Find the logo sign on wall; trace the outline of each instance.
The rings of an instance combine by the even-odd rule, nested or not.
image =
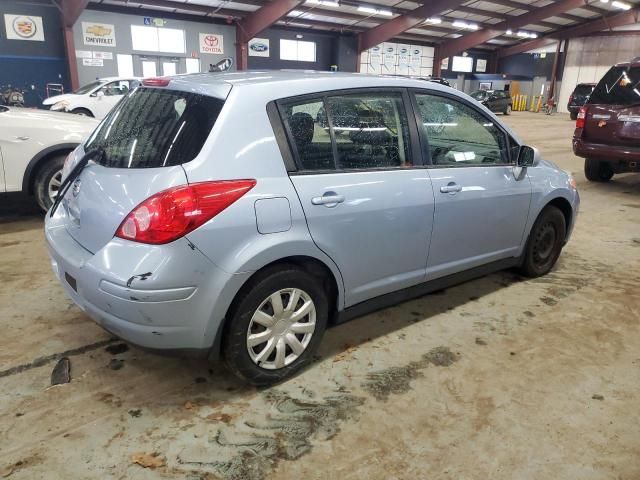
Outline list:
[[[224,54],[223,41],[223,36],[214,34],[201,33],[199,34],[200,48],[200,53],[217,54]]]
[[[268,57],[270,56],[270,49],[269,39],[259,38],[254,38],[248,42],[248,46],[249,50],[248,51],[249,56]]]
[[[35,16],[4,14],[7,39],[17,40],[40,41],[45,41],[42,18],[43,17]]]
[[[82,22],[82,26],[83,40],[85,45],[89,45],[109,47],[116,47],[115,30],[114,25],[109,24]]]

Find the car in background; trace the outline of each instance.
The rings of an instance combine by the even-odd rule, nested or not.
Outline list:
[[[427,77],[418,77],[423,80],[441,84],[449,87],[451,86],[449,81],[444,78],[440,77],[434,77],[431,76]]]
[[[577,215],[579,197],[572,177],[541,157],[533,147],[522,145],[513,131],[467,96],[439,84],[415,79],[331,73],[269,71],[187,75],[147,79],[119,103],[85,143],[77,148],[66,167],[62,194],[46,216],[45,232],[54,273],[70,298],[103,328],[128,341],[151,348],[199,350],[214,359],[221,353],[233,373],[255,384],[271,384],[291,376],[313,358],[328,322],[337,322],[500,269],[518,266],[525,275],[536,277],[550,272],[569,238]]]
[[[596,182],[607,182],[615,174],[640,171],[640,56],[632,61],[615,65],[600,80],[587,101],[580,109],[577,117],[573,140],[573,150],[576,155],[585,158],[585,175],[588,180]]]
[[[571,120],[576,120],[580,109],[586,102],[594,89],[596,85],[595,83],[581,83],[577,84],[569,98],[567,106],[568,112],[569,110]]]
[[[14,107],[0,106],[0,192],[10,192],[21,191],[34,196],[39,206],[45,211],[52,205],[62,181],[62,171],[65,158],[95,129],[99,122],[95,119],[72,116],[64,113]]]
[[[46,109],[54,111],[66,112],[93,117],[100,119],[104,118],[107,114],[124,96],[128,92],[140,84],[140,78],[110,77],[104,77],[84,86],[71,93],[59,95],[47,98],[43,101],[43,105]]]
[[[485,106],[493,112],[502,113],[506,115],[510,114],[512,110],[512,99],[508,91],[494,90],[478,90],[471,93],[470,96]]]

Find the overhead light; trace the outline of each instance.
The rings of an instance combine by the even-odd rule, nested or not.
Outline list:
[[[537,38],[537,34],[532,32],[520,31],[518,31],[516,35],[519,37],[524,38]]]
[[[607,3],[610,1],[608,0],[600,0],[601,3]]]
[[[442,23],[442,19],[438,17],[432,17],[426,19],[426,22],[432,24],[440,24]]]
[[[611,4],[613,7],[618,8],[623,10],[627,10],[631,9],[631,5],[628,4],[620,1],[614,0]]]
[[[480,27],[476,24],[472,23],[468,23],[460,20],[457,20],[452,23],[452,26],[459,28],[461,28],[471,30],[478,30],[479,28]]]
[[[513,31],[510,29],[509,28],[506,32],[506,34],[511,35],[513,34]]]
[[[306,4],[319,5],[333,7],[339,7],[340,5],[338,1],[328,0],[306,0],[305,3]]]
[[[305,13],[305,12],[298,10],[291,10],[288,14],[288,15],[295,16],[299,16]]]
[[[359,11],[366,13],[374,14],[378,15],[391,16],[393,15],[392,11],[384,9],[379,9],[367,6],[360,6],[356,9]]]

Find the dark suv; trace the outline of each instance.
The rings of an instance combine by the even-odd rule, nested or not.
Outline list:
[[[588,180],[602,182],[610,180],[614,174],[640,171],[640,56],[631,62],[618,64],[612,67],[599,82],[585,105],[579,109],[573,140],[573,150],[576,155],[585,158],[585,174]]]
[[[581,83],[577,84],[574,90],[570,96],[568,101],[567,108],[570,114],[571,120],[576,120],[580,109],[587,101],[589,97],[593,91],[596,85],[595,83]]]

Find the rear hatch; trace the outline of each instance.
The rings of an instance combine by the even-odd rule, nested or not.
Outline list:
[[[85,248],[94,254],[110,241],[124,218],[139,204],[153,194],[171,187],[187,183],[187,177],[181,165],[192,160],[198,155],[214,124],[224,104],[225,99],[173,88],[172,83],[160,88],[141,87],[134,90],[114,108],[82,147],[76,153],[75,159],[79,160],[86,151],[98,150],[99,154],[87,165],[66,194],[62,204],[68,214],[67,231]]]
[[[637,148],[640,144],[640,67],[630,66],[614,66],[605,75],[595,88],[586,105],[585,125],[582,137],[590,142],[623,147],[629,146]]]

